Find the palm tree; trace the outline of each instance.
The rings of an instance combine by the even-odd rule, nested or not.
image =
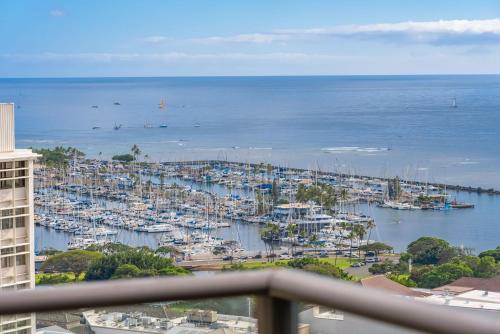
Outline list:
[[[137,160],[138,156],[140,156],[141,152],[141,151],[138,145],[136,144],[134,144],[131,149],[132,154],[134,157],[134,161]]]
[[[352,227],[351,225],[351,230],[348,236],[348,237],[350,241],[349,257],[349,261],[351,264],[352,256],[352,246],[353,240],[356,236]]]
[[[359,247],[362,240],[363,240],[365,233],[366,235],[366,230],[363,224],[358,224],[354,226],[354,230],[352,231],[357,239],[358,241],[358,256],[360,259],[360,253],[361,251]]]
[[[373,228],[377,226],[376,225],[374,221],[375,220],[370,219],[367,223],[366,227],[368,230],[367,245],[368,245],[370,240],[371,234]]]
[[[293,248],[295,244],[295,236],[297,232],[298,228],[296,224],[290,223],[286,227],[289,239],[291,236],[292,238],[292,247],[291,245],[292,251],[292,255],[293,253]]]
[[[161,190],[163,190],[165,178],[165,173],[161,172],[159,175],[160,187]]]

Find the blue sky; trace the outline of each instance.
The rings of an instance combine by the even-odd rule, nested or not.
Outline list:
[[[6,0],[0,2],[1,19],[0,26],[0,77],[137,76],[267,75],[337,75],[360,74],[485,74],[500,73],[500,0],[443,0],[439,1],[347,0],[343,1],[327,0],[308,1],[238,0],[147,0],[72,1],[68,0]]]

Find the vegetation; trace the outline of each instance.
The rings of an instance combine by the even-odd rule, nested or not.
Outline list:
[[[485,251],[480,253],[479,256],[479,257],[483,257],[488,256],[492,257],[496,260],[494,261],[500,262],[500,247],[499,245],[496,249],[490,250]]]
[[[250,270],[270,268],[289,268],[302,270],[330,277],[338,278],[346,280],[352,280],[352,277],[341,269],[349,266],[348,260],[343,259],[338,266],[334,265],[330,259],[319,259],[306,257],[306,258],[287,260],[283,260],[272,262],[256,262],[236,263],[224,267],[223,270]]]
[[[89,268],[92,262],[97,260],[101,258],[102,254],[98,252],[93,251],[81,250],[73,250],[65,252],[56,254],[48,258],[45,262],[41,268],[41,271],[48,273],[53,273],[72,272],[78,277],[81,273],[86,272]]]
[[[183,275],[189,274],[190,272],[173,264],[172,260],[157,255],[149,249],[141,248],[106,255],[93,262],[86,273],[85,280],[89,281],[94,280],[103,280],[119,278],[132,277]]]
[[[369,244],[365,245],[361,245],[359,248],[360,251],[367,252],[374,252],[377,254],[391,252],[393,251],[393,247],[384,243],[380,242],[376,242]]]
[[[46,148],[37,149],[33,149],[33,152],[43,155],[42,156],[39,161],[44,164],[50,167],[55,167],[62,168],[66,167],[71,159],[84,157],[86,155],[81,151],[72,147],[66,147],[58,146],[52,149]]]
[[[49,247],[41,250],[38,255],[43,256],[48,256],[57,254],[63,252],[61,251],[51,247]]]
[[[412,257],[413,263],[422,265],[443,263],[455,254],[449,254],[453,253],[452,248],[447,241],[438,238],[432,237],[421,237],[408,245],[407,251]]]
[[[469,250],[454,247],[444,240],[433,237],[422,237],[409,244],[407,248],[407,253],[401,254],[398,264],[388,259],[381,263],[374,264],[369,270],[371,274],[386,274],[395,281],[408,286],[415,286],[423,288],[433,288],[448,284],[462,277],[472,277],[489,278],[500,274],[500,264],[496,258],[490,255],[496,255],[499,248],[483,252],[478,256],[469,255]],[[410,259],[413,267],[410,273]]]
[[[319,184],[307,187],[303,184],[299,184],[296,196],[296,200],[299,202],[306,203],[312,201],[328,210],[332,208],[337,202],[337,194],[333,186],[323,183],[317,183]]]
[[[100,252],[107,255],[112,254],[129,251],[134,250],[134,248],[125,244],[121,243],[105,243],[107,244],[99,245],[93,245],[87,248],[86,250],[91,251],[95,251]]]
[[[110,243],[105,245],[92,246],[85,250],[75,250],[64,252],[60,252],[50,256],[41,268],[41,273],[37,274],[37,284],[55,284],[86,280],[85,281],[154,276],[162,276],[185,275],[189,274],[190,272],[174,265],[171,259],[166,257],[173,250],[167,247],[161,247],[156,252],[147,247],[134,248],[120,243]]]
[[[133,155],[131,154],[122,154],[120,155],[114,155],[112,158],[112,160],[117,161],[124,163],[128,163],[133,161],[135,160]]]
[[[70,273],[37,273],[35,276],[35,285],[52,285],[59,284],[76,282],[84,280],[84,274],[81,274],[78,276],[73,273],[69,272]]]

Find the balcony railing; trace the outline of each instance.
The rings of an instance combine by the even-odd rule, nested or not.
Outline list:
[[[259,333],[263,334],[278,333],[297,333],[297,302],[306,302],[338,309],[364,317],[424,332],[449,334],[466,333],[484,334],[500,333],[500,317],[493,318],[451,307],[433,305],[387,294],[340,281],[334,280],[303,272],[286,270],[269,270],[263,271],[228,273],[205,277],[192,277],[154,278],[86,283],[67,286],[1,293],[0,298],[0,315],[64,310],[93,307],[98,307],[180,300],[186,300],[244,295],[257,295],[256,311]]]

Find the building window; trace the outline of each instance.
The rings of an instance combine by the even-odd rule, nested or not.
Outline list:
[[[18,253],[26,251],[26,246],[17,246],[16,249],[16,253]]]
[[[22,265],[26,265],[26,257],[28,256],[24,255],[17,255],[16,258],[16,265],[18,266]]]
[[[26,161],[16,161],[15,164],[15,168],[26,168]]]
[[[5,219],[1,219],[1,229],[3,230],[12,229],[13,225],[13,219],[11,218],[3,218]]]
[[[12,169],[12,162],[0,162],[0,170]]]
[[[13,266],[13,256],[8,256],[10,257],[5,257],[1,258],[0,265],[1,263],[1,268],[8,268]]]
[[[13,254],[14,252],[14,247],[9,247],[7,248],[1,249],[0,254],[2,255]]]
[[[11,323],[2,325],[2,330],[5,331],[13,329],[15,329],[16,325],[15,321],[14,323]]]
[[[4,210],[0,210],[0,219],[1,217],[12,216],[13,214],[13,210],[11,209],[2,209]]]
[[[12,189],[13,185],[13,184],[12,180],[3,180],[2,177],[2,172],[0,172],[0,190],[11,189]]]
[[[24,178],[20,179],[16,179],[15,181],[15,184],[16,188],[22,188],[26,186],[26,179]]]

